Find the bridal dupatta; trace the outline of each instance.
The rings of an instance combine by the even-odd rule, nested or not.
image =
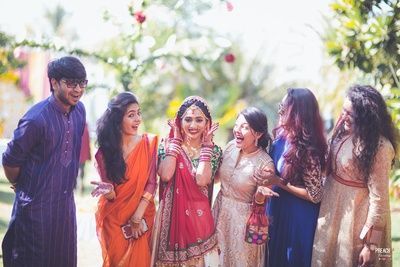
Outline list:
[[[152,199],[149,204],[143,217],[146,221],[149,228],[147,232],[138,239],[133,239],[126,240],[123,235],[121,230],[121,226],[127,223],[129,219],[134,213],[143,195],[148,194],[147,190],[149,181],[156,181],[156,162],[157,140],[157,136],[149,138],[145,133],[142,139],[135,147],[126,160],[127,169],[125,175],[125,181],[118,185],[114,184],[116,194],[116,198],[110,201],[103,197],[99,198],[98,208],[96,215],[97,234],[101,245],[103,258],[103,266],[132,266],[145,267],[150,266],[150,244],[151,232],[154,220],[155,212],[155,206]],[[101,151],[95,154],[102,180],[108,182],[106,176]],[[155,194],[154,191],[149,193]]]
[[[207,188],[201,188],[196,184],[195,177],[196,171],[183,149],[177,157],[175,175],[164,187],[160,183],[160,208],[158,217],[159,223],[158,242],[157,247],[153,253],[155,253],[155,265],[160,266],[185,266],[186,264],[190,266],[203,259],[205,255],[217,249],[217,241],[215,233],[215,229],[210,207]]]

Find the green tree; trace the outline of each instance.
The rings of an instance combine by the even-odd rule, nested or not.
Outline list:
[[[106,41],[95,51],[88,51],[49,41],[37,42],[30,40],[14,41],[9,45],[11,48],[23,46],[65,52],[95,59],[103,63],[106,70],[117,78],[118,83],[111,88],[108,84],[101,85],[110,88],[111,94],[124,90],[134,91],[140,98],[141,103],[146,109],[146,128],[157,130],[161,120],[165,120],[165,116],[172,116],[180,103],[187,95],[197,94],[203,96],[209,101],[216,119],[221,120],[222,127],[231,127],[238,111],[249,103],[271,110],[272,102],[277,100],[270,96],[281,96],[265,87],[273,66],[264,66],[257,57],[249,62],[243,55],[239,44],[218,33],[209,26],[199,23],[199,19],[218,5],[225,5],[225,1],[199,0],[194,1],[172,0],[154,0],[152,1],[134,1],[126,10],[126,14],[112,14],[106,10],[103,15],[106,22],[117,25],[118,34],[113,38]],[[63,19],[68,12],[58,7],[52,12],[47,12],[55,33],[59,35]],[[125,17],[129,18],[129,24],[122,22]]]
[[[370,83],[381,90],[386,99],[387,104],[397,128],[400,129],[400,42],[400,0],[337,0],[330,5],[334,15],[334,20],[330,22],[331,27],[327,32],[325,38],[327,51],[341,70],[357,70],[354,75],[360,75],[359,80]],[[395,171],[394,170],[393,181],[400,181],[400,177],[399,162]]]
[[[25,63],[17,59],[14,55],[14,50],[11,44],[15,41],[13,37],[5,33],[0,31],[0,77],[19,68],[23,67]]]
[[[326,40],[326,47],[329,55],[333,57],[337,66],[342,70],[351,69],[357,69],[361,71],[362,79],[373,84],[384,93],[387,99],[387,103],[390,109],[396,125],[400,128],[400,85],[399,81],[400,75],[400,1],[396,0],[365,0],[361,1],[351,0],[338,0],[330,5],[334,13],[334,19],[331,23],[332,27],[325,36]]]

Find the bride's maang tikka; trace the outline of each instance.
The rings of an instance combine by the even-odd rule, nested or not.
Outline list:
[[[207,119],[207,117],[201,109],[201,108],[196,105],[194,104],[196,103],[193,104],[187,108],[183,115],[182,114],[182,118],[185,117],[189,110],[191,110],[194,114],[195,110],[196,110],[200,112],[205,119]]]
[[[183,102],[184,103],[186,103],[192,100],[192,101],[194,100],[193,104],[189,106],[183,114],[181,118],[183,118],[187,113],[190,109],[193,113],[196,109],[197,110],[203,115],[205,119],[209,119],[200,107],[196,105],[196,102],[200,102],[204,105],[207,110],[207,111],[210,115],[210,112],[207,104],[204,99],[198,96],[189,96],[191,97],[187,97]]]

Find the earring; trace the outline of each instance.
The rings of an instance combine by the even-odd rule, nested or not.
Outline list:
[[[255,146],[258,147],[258,139],[255,139]]]

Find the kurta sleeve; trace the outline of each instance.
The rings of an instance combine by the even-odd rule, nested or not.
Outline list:
[[[13,167],[19,167],[23,165],[27,158],[30,152],[33,147],[41,142],[41,137],[44,134],[40,132],[40,128],[37,122],[33,120],[29,120],[21,119],[16,130],[14,132],[14,136],[12,140],[8,143],[7,150],[3,153],[2,162],[3,165]]]
[[[319,159],[314,157],[311,157],[311,159],[304,173],[303,179],[307,192],[311,199],[313,203],[319,203],[322,199],[323,194],[322,179],[322,174],[321,165]]]
[[[369,194],[369,206],[367,218],[360,236],[363,240],[369,231],[370,236],[368,241],[375,244],[379,244],[381,239],[382,233],[386,225],[389,211],[390,213],[389,198],[389,175],[393,157],[394,159],[394,150],[390,142],[386,140],[381,140],[379,148],[376,154],[373,166],[370,175],[368,184]]]
[[[159,137],[156,136],[149,138],[150,151],[150,161],[149,166],[150,164],[149,175],[148,180],[145,186],[144,191],[143,198],[150,200],[153,198],[156,192],[157,184],[157,174],[156,176],[157,168],[157,154],[158,138]]]

